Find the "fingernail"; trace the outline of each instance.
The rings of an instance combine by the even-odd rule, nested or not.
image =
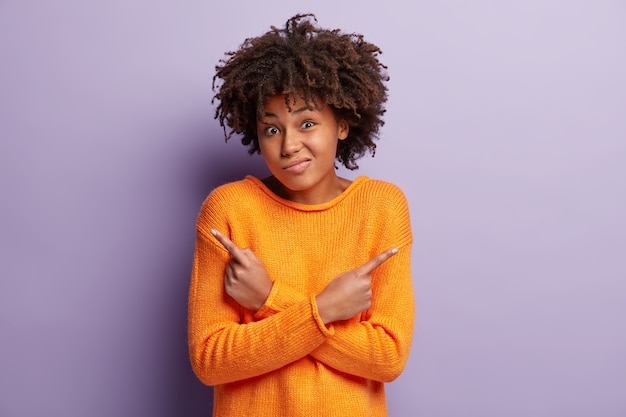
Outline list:
[[[210,232],[213,236],[216,236],[217,235],[217,231],[215,229],[211,229]]]
[[[391,249],[392,254],[396,254],[398,251],[398,249],[396,248],[392,248],[394,249]]]

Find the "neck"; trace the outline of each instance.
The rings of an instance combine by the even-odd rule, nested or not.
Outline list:
[[[334,181],[322,190],[291,190],[286,187],[272,175],[262,180],[265,185],[275,194],[282,198],[299,204],[310,205],[319,205],[331,201],[345,191],[351,183],[351,181],[341,177],[336,177]]]

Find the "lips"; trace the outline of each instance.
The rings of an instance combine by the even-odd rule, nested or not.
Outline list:
[[[306,169],[310,164],[311,160],[307,159],[298,159],[293,161],[283,168],[283,170],[284,170],[291,173],[298,174],[304,172]]]

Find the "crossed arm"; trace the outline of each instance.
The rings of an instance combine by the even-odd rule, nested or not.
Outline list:
[[[202,308],[189,305],[195,316],[190,322],[190,346],[195,371],[209,386],[252,377],[277,369],[308,355],[337,370],[373,380],[388,381],[397,377],[404,367],[411,341],[413,320],[413,295],[390,298],[379,294],[397,294],[401,291],[410,292],[410,273],[398,282],[392,275],[400,267],[407,266],[410,248],[406,246],[402,248],[397,262],[391,260],[398,251],[391,249],[376,256],[361,266],[336,276],[320,294],[312,296],[301,293],[279,281],[272,282],[263,264],[251,250],[240,248],[218,231],[210,231],[230,255],[225,271],[224,282],[225,295],[219,296],[215,289],[215,282],[198,278],[190,302],[197,299],[203,302]],[[260,320],[243,325],[237,324],[242,307],[256,313]],[[377,279],[375,290],[379,296],[372,296],[372,272],[377,269],[383,279]],[[217,246],[202,237],[200,246],[216,253]],[[361,320],[347,320],[361,314]],[[201,269],[207,262],[196,262]],[[210,318],[205,311],[211,311]],[[207,292],[214,295],[206,297]]]
[[[371,287],[373,270],[399,251],[394,247],[379,254],[361,266],[341,274],[334,278],[322,292],[315,297],[320,318],[326,324],[341,320],[346,320],[370,308],[372,293]],[[214,229],[210,231],[231,255],[231,259],[227,266],[224,280],[226,293],[243,307],[253,311],[258,311],[262,307],[270,293],[273,284],[263,264],[249,248],[243,249],[238,247],[224,235]]]

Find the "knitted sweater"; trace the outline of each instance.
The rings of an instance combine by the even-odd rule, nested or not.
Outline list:
[[[203,383],[214,386],[214,417],[231,416],[279,417],[302,416],[387,416],[383,383],[395,379],[402,371],[408,358],[413,333],[414,309],[410,259],[412,238],[407,202],[401,190],[392,184],[362,176],[353,181],[343,193],[331,201],[318,205],[303,205],[277,197],[257,178],[249,176],[242,180],[217,187],[207,198],[201,208],[197,221],[197,236],[189,298],[188,330],[190,355],[194,372]],[[315,298],[335,276],[362,265],[376,255],[394,246],[400,251],[372,272],[372,299],[370,309],[351,319],[324,325],[318,314]],[[241,248],[250,248],[264,264],[274,284],[264,305],[257,312],[246,310],[224,292],[225,267],[229,261],[229,254],[210,233],[211,228],[219,230]]]

